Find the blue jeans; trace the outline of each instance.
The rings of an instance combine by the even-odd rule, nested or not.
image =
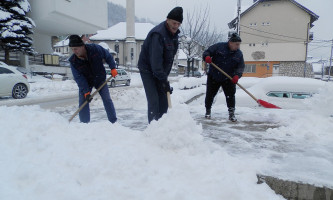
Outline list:
[[[163,114],[167,113],[168,107],[167,96],[161,85],[159,80],[153,76],[154,75],[150,72],[145,70],[140,70],[140,73],[143,84],[145,91],[148,104],[148,120],[149,124],[152,120],[157,120],[161,118]]]
[[[99,93],[102,99],[107,115],[108,119],[111,123],[115,123],[117,121],[116,112],[112,101],[110,95],[107,84],[99,91]],[[79,117],[81,122],[85,123],[89,123],[90,121],[90,111],[89,104],[87,104],[79,113]],[[85,101],[84,95],[82,91],[80,89],[79,94],[79,106],[81,106]]]

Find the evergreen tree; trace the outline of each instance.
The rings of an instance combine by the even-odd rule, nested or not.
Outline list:
[[[5,62],[8,63],[9,61],[9,51],[15,52],[19,51],[30,55],[34,53],[34,50],[32,46],[33,42],[31,36],[33,33],[33,28],[35,24],[32,19],[25,15],[30,11],[31,8],[28,0],[1,0],[0,3],[0,49],[5,50]]]

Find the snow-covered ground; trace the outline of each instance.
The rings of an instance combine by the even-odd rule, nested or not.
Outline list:
[[[139,74],[132,73],[131,87],[121,87],[111,88],[110,92],[119,116],[119,122],[113,125],[108,122],[100,98],[96,97],[91,104],[92,116],[92,124],[80,124],[77,117],[70,125],[67,118],[77,109],[77,101],[69,105],[45,110],[37,106],[10,107],[0,106],[0,124],[1,130],[0,153],[0,195],[1,199],[106,199],[114,198],[121,199],[281,199],[266,184],[256,185],[256,174],[260,173],[290,180],[299,181],[333,187],[333,146],[333,118],[331,117],[333,105],[333,89],[332,84],[322,89],[318,95],[305,101],[312,107],[307,110],[284,109],[275,110],[252,107],[237,107],[237,115],[239,122],[235,124],[227,121],[227,115],[222,92],[219,94],[213,108],[213,120],[204,120],[204,95],[187,105],[183,103],[190,99],[205,92],[204,78],[188,81],[181,77],[170,77],[174,91],[172,95],[173,108],[162,119],[147,126],[146,105],[145,95]],[[77,96],[77,88],[74,82],[36,81],[32,87],[37,89],[31,93],[31,99],[45,97],[53,93],[61,96],[71,92]],[[242,78],[240,82],[248,88],[261,80]],[[184,86],[197,86],[193,89],[183,90]],[[0,103],[12,101],[4,100]]]

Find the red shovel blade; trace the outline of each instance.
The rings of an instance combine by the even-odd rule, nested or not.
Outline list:
[[[267,102],[263,100],[260,99],[256,102],[262,106],[266,108],[277,109],[281,109],[281,108],[273,104]]]

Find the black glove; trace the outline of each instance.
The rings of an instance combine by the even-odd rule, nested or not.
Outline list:
[[[162,81],[162,85],[161,83],[163,89],[166,93],[169,92],[170,92],[171,95],[173,91],[173,90],[172,86],[171,88],[170,85],[169,81]]]
[[[89,104],[93,99],[90,94],[90,92],[88,92],[84,94],[85,99]]]

